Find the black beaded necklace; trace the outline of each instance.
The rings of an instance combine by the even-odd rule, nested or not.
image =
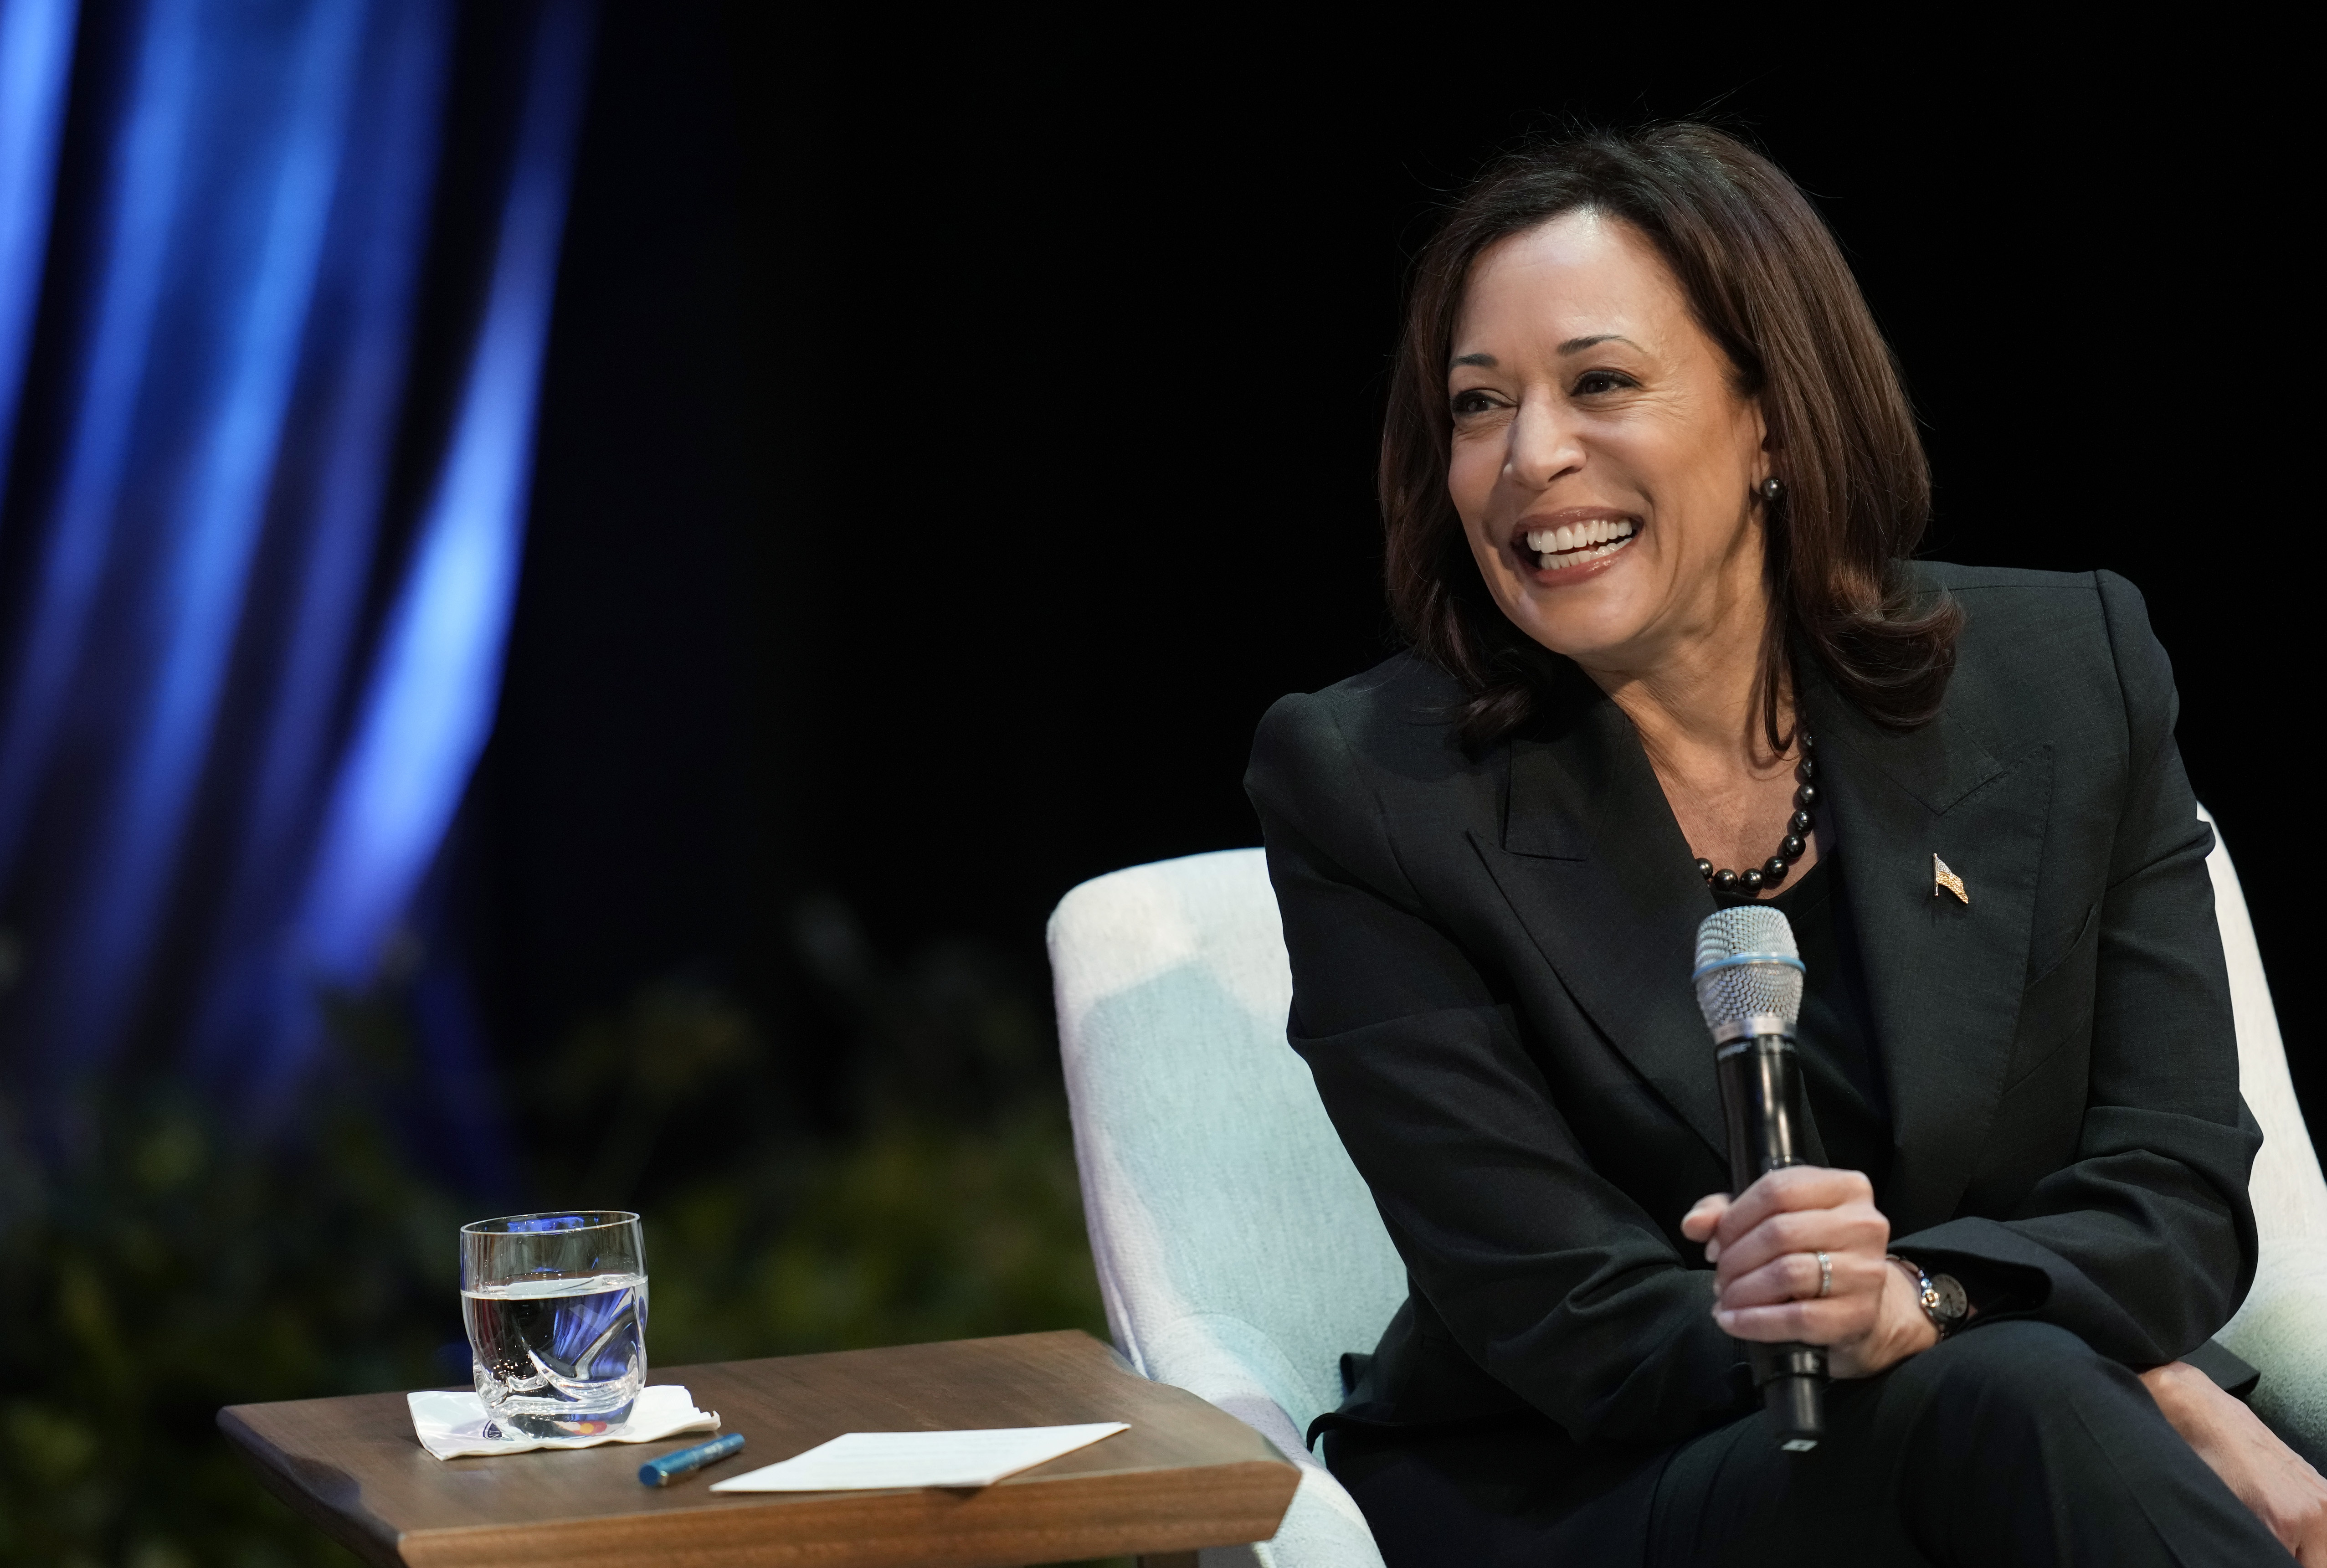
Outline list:
[[[1813,757],[1814,740],[1806,731],[1799,734],[1799,745],[1803,753],[1797,769],[1799,783],[1795,795],[1795,809],[1788,821],[1786,834],[1777,852],[1762,864],[1741,873],[1726,869],[1717,870],[1710,860],[1698,856],[1695,864],[1715,893],[1757,895],[1765,888],[1776,887],[1786,878],[1791,864],[1806,853],[1806,841],[1814,828],[1813,811],[1818,798]]]

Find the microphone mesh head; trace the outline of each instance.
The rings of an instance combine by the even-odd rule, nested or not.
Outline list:
[[[1758,1033],[1791,1032],[1799,1015],[1805,978],[1796,939],[1783,913],[1766,905],[1745,904],[1723,909],[1707,917],[1699,926],[1693,978],[1702,1015],[1718,1043]]]

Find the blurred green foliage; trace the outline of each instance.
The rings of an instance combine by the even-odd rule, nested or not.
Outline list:
[[[311,1097],[304,1137],[266,1150],[165,1080],[117,1087],[50,1139],[70,1152],[41,1155],[12,1107],[0,1112],[0,1562],[48,1564],[266,1564],[349,1560],[315,1548],[218,1438],[214,1413],[226,1404],[436,1383],[432,1352],[458,1324],[446,1240],[463,1218],[440,1191],[413,1173],[350,1078],[335,1074]]]
[[[471,1208],[410,1155],[383,1109],[410,1086],[411,1040],[399,1000],[388,994],[335,1003],[333,1059],[307,1087],[286,1136],[259,1137],[165,1078],[108,1087],[68,1128],[33,1131],[0,1098],[0,1563],[70,1568],[258,1568],[354,1561],[268,1497],[214,1428],[221,1405],[457,1383],[463,1372],[453,1236]],[[649,1347],[656,1365],[1071,1327],[1104,1335],[1047,1012],[1033,985],[972,946],[942,943],[903,966],[882,963],[841,905],[803,904],[794,926],[799,960],[835,1020],[849,1069],[845,1125],[811,1136],[783,1111],[787,1068],[744,1008],[714,986],[665,982],[575,1027],[552,1060],[525,1068],[552,1125],[595,1131],[527,1151],[529,1206],[630,1204],[645,1216],[652,1299]],[[705,1140],[698,1125],[734,1125],[736,1105],[765,1106],[768,1136]]]

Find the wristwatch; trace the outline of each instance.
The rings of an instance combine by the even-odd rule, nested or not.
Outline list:
[[[1962,1325],[1970,1313],[1967,1291],[1956,1278],[1947,1274],[1931,1274],[1913,1261],[1897,1255],[1887,1255],[1888,1260],[1901,1266],[1915,1281],[1920,1306],[1942,1339]]]

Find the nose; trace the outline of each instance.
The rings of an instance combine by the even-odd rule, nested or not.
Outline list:
[[[1542,397],[1524,398],[1509,425],[1504,469],[1504,477],[1527,489],[1538,491],[1548,487],[1556,479],[1580,467],[1584,456],[1574,424],[1564,417],[1555,400]]]

